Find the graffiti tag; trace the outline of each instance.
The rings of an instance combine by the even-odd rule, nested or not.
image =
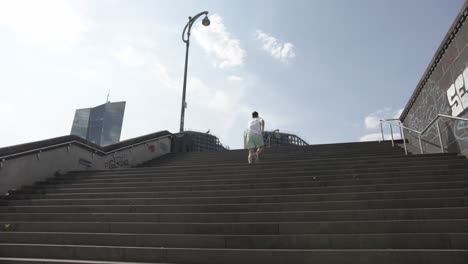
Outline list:
[[[459,116],[468,106],[468,92],[466,87],[466,83],[468,80],[468,67],[466,67],[464,71],[457,77],[455,81],[448,89],[446,93],[447,95],[448,101],[452,111],[452,116]]]
[[[156,148],[155,145],[151,144],[152,145],[148,145],[148,150],[151,152],[155,152]]]
[[[166,152],[170,149],[169,148],[167,144],[162,142],[158,142],[159,147],[162,151]]]
[[[88,167],[91,167],[93,163],[92,162],[82,158],[80,158],[79,161],[79,163]]]
[[[124,155],[120,155],[122,156],[116,156],[109,160],[110,161],[105,162],[105,168],[112,169],[124,167],[130,167],[130,164],[128,158]]]
[[[468,134],[466,134],[466,133],[468,129],[468,122],[466,121],[461,120],[457,120],[454,125],[454,135],[457,140],[465,141],[468,140]]]

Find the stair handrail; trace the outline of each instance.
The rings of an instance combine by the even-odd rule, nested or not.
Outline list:
[[[414,132],[418,134],[418,138],[420,150],[421,155],[425,153],[422,146],[422,135],[428,131],[432,126],[435,122],[436,126],[440,145],[441,153],[445,153],[444,147],[439,124],[438,120],[441,118],[446,118],[463,121],[468,121],[468,119],[464,118],[451,116],[444,114],[439,113],[434,117],[422,131],[418,131],[416,130],[402,125],[401,119],[384,119],[380,120],[381,132],[382,136],[382,140],[384,140],[383,123],[389,124],[391,132],[392,146],[394,146],[393,130],[392,126],[396,126],[400,128],[401,137],[402,137],[404,144],[405,153],[407,154],[406,140],[405,141],[404,129]],[[394,121],[399,121],[400,124],[395,124]]]
[[[408,155],[408,153],[405,136],[404,129],[420,134],[420,132],[402,125],[401,121],[398,119],[382,119],[381,121],[380,119],[380,124],[381,130],[382,140],[385,140],[383,128],[383,123],[385,123],[389,124],[391,132],[391,138],[392,146],[394,146],[393,126],[396,126],[400,128],[400,136],[403,141],[404,147],[405,155]],[[398,121],[399,123],[400,124],[395,124],[394,121]]]

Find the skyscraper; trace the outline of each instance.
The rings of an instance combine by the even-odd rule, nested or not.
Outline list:
[[[108,102],[108,103],[91,108],[77,109],[75,113],[71,134],[79,136],[89,141],[101,146],[105,146],[119,142],[120,140],[121,131],[126,102],[113,102],[115,103]]]

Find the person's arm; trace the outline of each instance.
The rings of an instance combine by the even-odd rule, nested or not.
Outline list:
[[[261,123],[261,127],[262,135],[264,133],[265,123],[265,122],[262,118]]]

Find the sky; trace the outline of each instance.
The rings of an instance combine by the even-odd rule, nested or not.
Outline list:
[[[188,71],[185,129],[211,133],[219,137],[221,142],[233,149],[242,148],[242,135],[253,110],[265,119],[266,129],[294,133],[311,144],[350,142],[380,139],[379,119],[398,117],[463,4],[464,0],[267,0],[195,1],[167,0],[0,0],[0,148],[70,134],[75,110],[104,104],[110,90],[110,101],[127,101],[121,140],[165,130],[175,133],[179,130],[185,51],[181,36],[189,17],[208,10],[211,25],[205,28],[198,19],[192,29]]]

